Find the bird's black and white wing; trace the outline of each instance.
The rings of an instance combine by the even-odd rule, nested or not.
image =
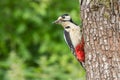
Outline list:
[[[71,39],[69,34],[65,29],[64,32],[64,38],[69,47],[75,56],[75,50],[73,45],[71,41]]]

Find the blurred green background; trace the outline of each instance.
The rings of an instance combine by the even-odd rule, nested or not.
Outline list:
[[[67,45],[64,40],[63,35],[63,29],[60,25],[52,24],[53,21],[57,19],[57,17],[64,13],[68,13],[72,16],[74,21],[78,24],[80,24],[79,13],[80,8],[79,7],[79,0],[1,0],[0,5],[0,80],[84,80],[85,76],[85,72],[84,71],[79,64],[70,51]]]

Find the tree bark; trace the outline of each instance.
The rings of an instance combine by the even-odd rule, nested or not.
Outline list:
[[[120,80],[120,0],[79,0],[81,9],[81,16],[83,27],[83,32],[85,43],[85,67],[87,75],[87,80]]]

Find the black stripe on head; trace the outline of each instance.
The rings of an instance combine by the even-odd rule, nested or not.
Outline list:
[[[69,16],[69,14],[64,14],[61,16]]]
[[[60,16],[63,18],[65,18],[65,16],[69,16],[69,14],[64,14]]]
[[[60,16],[64,19],[66,17],[64,16],[69,16],[69,14],[64,14]],[[69,21],[73,23],[74,23],[72,19],[72,17],[70,20],[63,20],[64,22]]]
[[[74,23],[72,19],[70,19],[70,22]]]

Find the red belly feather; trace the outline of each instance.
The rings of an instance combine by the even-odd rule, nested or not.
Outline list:
[[[84,45],[84,40],[83,37],[80,43],[80,44],[77,45],[75,49],[76,56],[77,58],[80,62],[84,62],[85,60]]]

